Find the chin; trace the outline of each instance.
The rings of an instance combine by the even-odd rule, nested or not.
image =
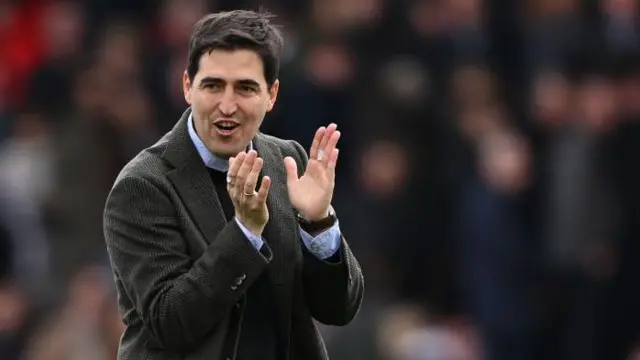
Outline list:
[[[234,156],[235,156],[242,151],[246,149],[244,146],[240,146],[226,145],[220,146],[220,144],[217,145],[219,146],[216,146],[212,147],[213,151],[212,152],[217,156],[224,158],[228,158]]]
[[[237,132],[231,136],[222,136],[212,129],[206,143],[208,148],[218,157],[227,158],[234,156],[241,152],[246,150],[247,146],[250,141],[243,133]]]
[[[232,156],[235,156],[238,152],[233,149],[226,147],[214,147],[212,151],[214,155],[223,158],[227,159]]]

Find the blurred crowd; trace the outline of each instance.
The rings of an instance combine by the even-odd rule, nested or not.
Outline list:
[[[367,288],[363,310],[348,328],[322,327],[333,360],[411,360],[640,359],[640,168],[634,160],[640,153],[640,9],[636,0],[128,0],[0,0],[0,358],[4,360],[113,360],[122,328],[102,232],[103,203],[119,170],[130,158],[170,130],[186,107],[181,88],[189,35],[194,23],[205,13],[228,9],[265,7],[283,27],[286,43],[281,66],[279,102],[264,122],[262,131],[309,146],[316,127],[335,121],[343,131],[335,204],[345,234],[363,266]]]

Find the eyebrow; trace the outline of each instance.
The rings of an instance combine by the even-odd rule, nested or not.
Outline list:
[[[200,80],[200,85],[202,85],[212,83],[223,83],[227,82],[224,79],[216,77],[212,77],[208,76],[209,77],[205,77]],[[257,87],[259,88],[260,86],[258,82],[252,79],[241,79],[236,81],[237,84],[249,86]]]
[[[237,81],[238,84],[247,86],[251,86],[259,88],[260,86],[260,85],[257,81],[250,79],[242,79]]]

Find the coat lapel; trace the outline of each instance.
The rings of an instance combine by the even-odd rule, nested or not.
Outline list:
[[[277,145],[269,142],[263,134],[258,134],[254,140],[255,149],[264,161],[264,166],[260,177],[269,176],[272,182],[267,201],[270,219],[265,228],[263,237],[272,250],[273,257],[269,272],[269,277],[272,283],[276,285],[274,291],[279,310],[277,314],[281,326],[279,335],[284,343],[289,343],[290,335],[291,313],[296,262],[302,255],[297,253],[300,240],[294,212],[290,204],[286,182],[286,172],[284,168],[282,152]]]
[[[254,145],[260,157],[264,160],[264,164],[261,176],[269,176],[272,182],[267,201],[270,219],[265,228],[264,235],[265,241],[269,244],[274,256],[270,270],[270,276],[273,283],[280,285],[291,284],[293,273],[293,268],[295,263],[297,239],[298,235],[295,216],[290,204],[286,182],[286,177],[281,150],[274,144],[268,142],[264,135],[258,134],[254,140]]]
[[[167,175],[173,184],[199,229],[204,236],[207,243],[211,243],[221,231],[226,224],[226,218],[214,186],[210,178],[207,170],[188,134],[187,123],[191,110],[187,109],[169,135],[167,147],[163,156],[175,167]]]

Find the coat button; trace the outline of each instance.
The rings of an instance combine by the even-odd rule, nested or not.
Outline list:
[[[240,276],[238,279],[237,277],[235,284],[239,286],[240,285],[243,283],[244,279],[243,280]]]
[[[229,288],[232,288],[230,289],[234,291],[237,290],[237,286],[235,285],[233,285]]]

